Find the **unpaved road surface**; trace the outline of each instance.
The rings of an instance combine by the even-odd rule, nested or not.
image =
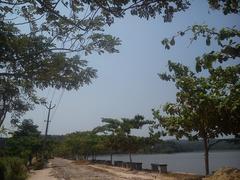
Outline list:
[[[51,161],[53,169],[54,174],[57,179],[71,180],[86,179],[98,179],[107,180],[116,179],[116,176],[114,176],[111,174],[105,171],[100,171],[102,170],[95,169],[90,166],[86,164],[76,164],[69,160],[58,158],[56,158]]]
[[[55,158],[49,161],[49,168],[37,171],[33,171],[28,179],[29,180],[151,180],[155,179],[162,180],[180,180],[199,179],[195,177],[197,176],[178,174],[165,174],[153,173],[142,171],[132,171],[128,169],[110,166],[104,165],[95,164],[91,164],[87,162],[77,161],[72,161],[60,158]]]

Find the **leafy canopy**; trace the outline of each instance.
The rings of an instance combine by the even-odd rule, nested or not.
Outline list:
[[[0,104],[0,126],[2,125],[7,113],[11,113],[13,119],[18,118],[27,111],[32,109],[34,104],[44,103],[44,100],[38,97],[36,93],[36,89],[44,89],[48,87],[52,87],[58,89],[63,88],[68,90],[77,89],[86,84],[89,84],[93,78],[96,78],[96,70],[87,66],[87,61],[76,55],[73,56],[65,54],[71,52],[84,52],[86,56],[96,50],[100,54],[104,52],[114,53],[119,51],[114,47],[120,44],[119,39],[103,33],[103,28],[106,23],[102,14],[96,14],[96,10],[90,10],[90,14],[84,14],[87,9],[86,3],[77,3],[77,1],[70,1],[70,4],[65,1],[39,1],[17,0],[13,1],[7,0],[5,1],[0,1],[0,60]],[[68,13],[62,12],[63,8]]]
[[[135,118],[130,119],[126,118],[117,119],[107,118],[103,118],[102,121],[104,125],[97,127],[92,131],[96,133],[100,133],[102,132],[106,134],[108,136],[106,144],[110,149],[110,150],[114,150],[116,151],[121,150],[129,152],[136,152],[141,146],[143,142],[147,142],[147,138],[143,138],[132,135],[131,132],[132,130],[141,128],[145,125],[151,124],[153,122],[149,120],[145,120],[144,116],[138,115],[137,115],[133,117]]]
[[[169,63],[169,71],[174,73],[172,75],[166,74],[160,74],[161,79],[166,80],[171,80],[175,82],[176,86],[179,90],[177,94],[177,102],[184,104],[185,100],[191,99],[197,91],[190,91],[193,90],[201,90],[197,97],[193,98],[191,102],[203,97],[206,96],[205,103],[209,103],[209,107],[205,104],[201,104],[203,100],[195,104],[207,110],[203,112],[208,112],[208,108],[212,109],[213,117],[217,117],[216,121],[208,121],[217,127],[216,134],[231,134],[238,135],[240,131],[239,127],[240,107],[240,99],[239,95],[240,89],[240,65],[239,61],[240,55],[240,43],[239,45],[240,32],[236,27],[230,28],[224,28],[217,30],[214,28],[210,28],[206,25],[194,25],[183,32],[181,31],[171,38],[162,41],[163,45],[168,49],[176,43],[171,43],[175,38],[188,32],[192,32],[193,35],[191,39],[190,38],[191,43],[199,38],[205,38],[206,45],[210,47],[212,43],[216,42],[219,48],[203,54],[202,56],[196,57],[196,64],[195,73],[191,71],[186,67],[182,65],[170,62]],[[209,75],[202,77],[198,74],[204,72]],[[185,99],[181,100],[184,92]],[[208,117],[210,118],[208,113]]]

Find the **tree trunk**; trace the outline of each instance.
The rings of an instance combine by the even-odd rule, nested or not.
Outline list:
[[[206,175],[209,175],[209,153],[208,140],[205,136],[203,140],[204,140],[204,151],[205,165],[205,171]]]
[[[132,170],[133,169],[132,166],[132,159],[131,152],[129,152],[129,156],[130,164],[130,169]]]
[[[29,160],[29,164],[31,167],[32,163],[32,159],[33,159],[32,155],[29,155],[28,162]]]
[[[113,155],[111,151],[110,156],[110,160],[112,165],[112,155]]]
[[[132,159],[131,152],[129,152],[129,157],[130,163],[132,163]]]

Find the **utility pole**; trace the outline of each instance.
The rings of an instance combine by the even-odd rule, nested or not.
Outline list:
[[[50,105],[48,106],[45,105],[45,106],[48,110],[47,121],[45,122],[47,122],[46,126],[45,135],[43,143],[43,149],[46,150],[46,146],[47,138],[48,130],[50,119],[50,115],[51,111],[55,106],[56,105],[52,106],[52,101],[50,101]],[[44,159],[47,163],[47,154],[44,155]]]
[[[49,106],[46,106],[45,104],[45,106],[48,110],[47,122],[46,126],[45,135],[45,141],[47,139],[48,129],[49,124],[50,120],[50,115],[51,111],[55,106],[56,105],[52,106],[51,103],[52,105],[52,101],[51,101]]]

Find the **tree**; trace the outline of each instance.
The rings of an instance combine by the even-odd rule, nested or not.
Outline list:
[[[21,123],[17,125],[17,130],[13,133],[12,137],[7,140],[7,154],[13,156],[17,156],[22,158],[31,165],[32,163],[32,158],[41,152],[42,147],[41,149],[42,140],[40,135],[40,131],[37,130],[38,126],[33,124],[33,121],[30,119],[24,119]]]
[[[97,134],[98,133],[103,133],[107,135],[104,139],[104,144],[110,151],[110,160],[112,164],[112,158],[113,152],[114,150],[118,150],[119,148],[117,133],[117,129],[121,128],[120,127],[121,121],[120,121],[117,119],[108,118],[104,118],[103,117],[102,122],[106,124],[99,126],[93,129],[93,132]]]
[[[178,90],[179,90],[176,95],[176,103],[168,103],[165,105],[163,110],[166,114],[166,116],[162,116],[159,110],[153,112],[155,118],[159,120],[160,125],[167,131],[169,135],[174,135],[178,138],[185,136],[191,140],[195,140],[202,138],[204,142],[206,174],[209,174],[209,165],[208,154],[210,147],[214,144],[209,144],[209,140],[224,135],[237,135],[240,133],[239,118],[240,112],[239,96],[234,93],[239,91],[239,80],[231,78],[235,77],[239,77],[239,71],[231,71],[228,76],[224,76],[226,73],[216,75],[215,73],[211,73],[209,77],[202,77],[195,73],[189,70],[189,68],[180,64],[169,61],[169,70],[173,74],[168,74],[164,73],[159,75],[161,79],[174,82]],[[230,69],[239,68],[237,64],[236,66],[226,68],[225,73]],[[219,66],[216,71],[221,68]],[[223,81],[227,79],[228,82]]]
[[[140,148],[142,143],[143,143],[142,138],[131,135],[131,130],[135,129],[139,129],[143,127],[143,126],[151,123],[153,121],[145,120],[143,116],[139,115],[137,115],[132,119],[122,118],[122,124],[121,122],[120,127],[118,130],[118,134],[117,132],[120,141],[119,142],[120,145],[122,150],[126,150],[129,154],[130,165],[131,163],[132,165],[132,153],[134,153]]]
[[[97,127],[92,131],[96,133],[102,132],[109,135],[109,137],[107,143],[106,143],[108,148],[109,147],[111,152],[110,155],[111,163],[112,161],[112,151],[115,150],[115,151],[120,150],[126,151],[129,153],[129,157],[130,163],[132,163],[132,159],[131,155],[132,153],[137,151],[141,146],[142,141],[143,139],[142,138],[131,135],[131,130],[135,129],[139,129],[143,127],[145,125],[152,123],[152,121],[146,120],[145,120],[143,116],[139,115],[136,115],[133,119],[123,118],[119,119],[121,120],[109,118],[103,118],[101,122],[106,123],[102,126]]]
[[[96,154],[97,153],[103,149],[102,144],[103,142],[102,137],[98,136],[90,131],[85,131],[83,132],[77,132],[69,134],[64,137],[63,142],[59,144],[56,148],[56,153],[61,156],[74,158],[77,160],[81,159],[79,158],[88,159],[89,155],[92,155],[92,159],[94,159]]]
[[[213,92],[217,96],[221,97],[222,100],[218,107],[221,114],[222,129],[220,130],[224,133],[232,133],[238,137],[239,131],[239,122],[238,120],[240,116],[239,114],[240,102],[239,92],[240,86],[239,78],[240,76],[240,65],[239,61],[240,55],[240,43],[239,45],[240,31],[235,28],[223,28],[218,31],[214,28],[210,28],[206,25],[194,25],[193,27],[189,27],[184,33],[189,32],[189,31],[193,33],[193,38],[190,40],[193,41],[200,37],[206,38],[206,45],[210,46],[212,42],[216,41],[218,45],[220,50],[207,52],[200,57],[196,57],[196,72],[208,71],[209,75],[209,83]],[[164,45],[165,45],[170,47],[169,41],[164,40]]]
[[[27,111],[32,109],[35,104],[44,102],[44,100],[37,97],[36,89],[42,90],[48,87],[52,87],[58,89],[63,88],[68,90],[77,89],[82,86],[91,82],[91,79],[96,78],[96,70],[87,66],[87,61],[81,58],[77,55],[71,56],[66,53],[73,52],[84,52],[86,56],[94,51],[100,53],[107,52],[111,53],[118,52],[115,47],[120,44],[119,39],[103,33],[103,28],[106,24],[106,20],[102,14],[97,14],[98,10],[93,7],[90,8],[89,13],[87,13],[88,6],[90,2],[70,1],[41,1],[15,0],[13,1],[7,0],[5,1],[0,1],[0,47],[0,61],[0,126],[2,125],[7,113],[11,113],[13,119],[18,118]],[[65,10],[73,15],[67,16]]]
[[[65,153],[69,158],[69,156],[76,159],[77,160],[78,160],[80,155],[82,154],[81,149],[81,140],[79,136],[78,137],[76,133],[74,133],[67,135],[64,139],[63,146],[64,144],[65,149]]]

